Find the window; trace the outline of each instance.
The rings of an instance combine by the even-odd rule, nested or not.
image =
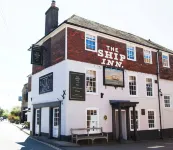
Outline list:
[[[130,95],[136,95],[137,94],[136,89],[136,76],[129,76],[129,89]]]
[[[54,122],[54,126],[58,126],[59,111],[57,110],[60,108],[54,108],[54,112],[53,116]]]
[[[136,119],[136,127],[138,130],[139,126],[139,120],[138,111],[135,111]],[[131,109],[131,129],[134,129],[133,116],[133,111]]]
[[[127,45],[126,49],[127,51],[127,59],[130,60],[136,61],[136,50],[134,46]]]
[[[86,92],[89,93],[96,93],[96,87],[97,89],[96,84],[96,71],[92,70],[87,70],[86,73]]]
[[[167,54],[162,53],[162,59],[163,67],[169,67],[169,55]]]
[[[35,124],[39,125],[40,121],[40,116],[39,118],[40,114],[40,110],[38,108],[36,111],[36,121],[37,123]]]
[[[148,122],[149,128],[155,128],[155,120],[154,111],[148,111]]]
[[[164,98],[164,103],[165,107],[171,107],[171,100],[169,95],[165,95]]]
[[[89,34],[85,34],[85,49],[91,51],[96,52],[96,36],[91,35]]]
[[[152,79],[150,78],[146,78],[146,86],[147,96],[153,96],[153,90],[152,83]]]
[[[152,64],[152,52],[149,50],[144,50],[144,61],[145,63],[149,63]]]
[[[87,109],[87,128],[94,128],[95,126],[95,128],[99,127],[99,121],[98,123],[99,119],[98,114],[98,109],[93,109],[95,108],[91,109]],[[95,130],[91,130],[90,132],[97,131]]]

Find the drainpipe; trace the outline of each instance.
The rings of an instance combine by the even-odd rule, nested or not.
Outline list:
[[[159,49],[157,52],[157,74],[158,88],[158,100],[159,108],[159,112],[160,126],[160,139],[163,139],[162,124],[162,120],[161,113],[161,106],[160,102],[161,104],[160,100],[161,102],[160,97],[160,89],[159,80],[160,76],[159,63]]]

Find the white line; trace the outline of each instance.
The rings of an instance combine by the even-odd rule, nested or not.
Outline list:
[[[43,142],[31,137],[28,137],[31,139],[43,144],[48,146],[56,150],[63,150],[61,149],[56,147],[50,144],[44,143],[46,142]]]
[[[150,147],[146,147],[149,148],[157,148],[166,147],[164,146],[154,146]]]

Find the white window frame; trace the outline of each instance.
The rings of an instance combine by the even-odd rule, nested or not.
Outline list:
[[[85,86],[86,94],[97,95],[98,95],[98,70],[94,68],[85,68],[85,73],[86,75],[87,70],[91,70],[96,71],[96,92],[95,93],[91,92],[87,92],[86,87],[87,89],[86,81],[86,77],[88,76],[85,75]]]
[[[148,130],[153,130],[157,128],[156,124],[157,126],[156,117],[156,110],[152,109],[147,109],[147,116],[146,114],[147,118],[147,122]],[[148,111],[154,111],[154,123],[155,127],[153,128],[149,128],[148,117]]]
[[[99,112],[99,108],[95,107],[88,107],[87,109],[86,107],[85,115],[86,117],[85,122],[85,126],[87,129],[87,120],[88,122],[87,115],[87,111],[90,110],[96,110],[97,112],[98,122],[98,126],[97,126],[99,129],[100,125],[100,119]],[[99,133],[97,131],[93,132],[95,131],[92,131],[93,135],[95,133]]]
[[[85,50],[93,52],[97,52],[97,35],[93,33],[87,32],[85,32]],[[86,46],[86,36],[87,34],[93,36],[95,36],[95,50],[87,49]]]
[[[138,115],[138,126],[137,130],[140,130],[140,112],[137,108],[135,111],[137,111]],[[131,112],[132,111],[134,110],[132,109],[128,110],[130,111],[129,113],[130,119],[130,131],[134,131],[135,130],[131,128]]]
[[[151,77],[147,76],[145,79],[145,86],[146,96],[149,97],[154,97],[154,85],[154,81],[153,77]],[[153,95],[151,96],[147,96],[147,92],[146,87],[147,82],[146,79],[148,78],[152,79],[152,93]]]
[[[171,95],[167,94],[164,94],[163,97],[164,104],[164,108],[170,109],[171,107],[172,109],[172,99]],[[170,107],[165,107],[165,101],[164,96],[169,96],[170,98]]]
[[[144,63],[148,64],[152,64],[152,51],[147,49],[143,49],[143,51]],[[144,58],[145,54],[145,50],[146,51],[150,52],[150,62],[145,62],[145,56]]]
[[[167,53],[162,52],[162,66],[166,68],[170,68],[170,67],[169,54]],[[168,66],[164,66],[163,61],[163,55],[166,56],[168,56]]]
[[[128,90],[129,96],[134,97],[138,97],[138,85],[137,82],[138,84],[138,79],[136,74],[130,73],[128,75]],[[136,95],[130,95],[129,81],[129,76],[135,76],[136,78]]]
[[[130,44],[126,44],[126,48],[127,60],[136,61],[136,49],[135,45]],[[128,52],[127,47],[134,47],[134,59],[132,59],[128,58]]]

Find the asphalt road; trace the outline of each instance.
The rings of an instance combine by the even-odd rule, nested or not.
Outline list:
[[[13,125],[7,122],[3,121],[1,122],[0,120],[0,150],[56,150],[43,144],[34,140],[30,139],[29,136]]]

